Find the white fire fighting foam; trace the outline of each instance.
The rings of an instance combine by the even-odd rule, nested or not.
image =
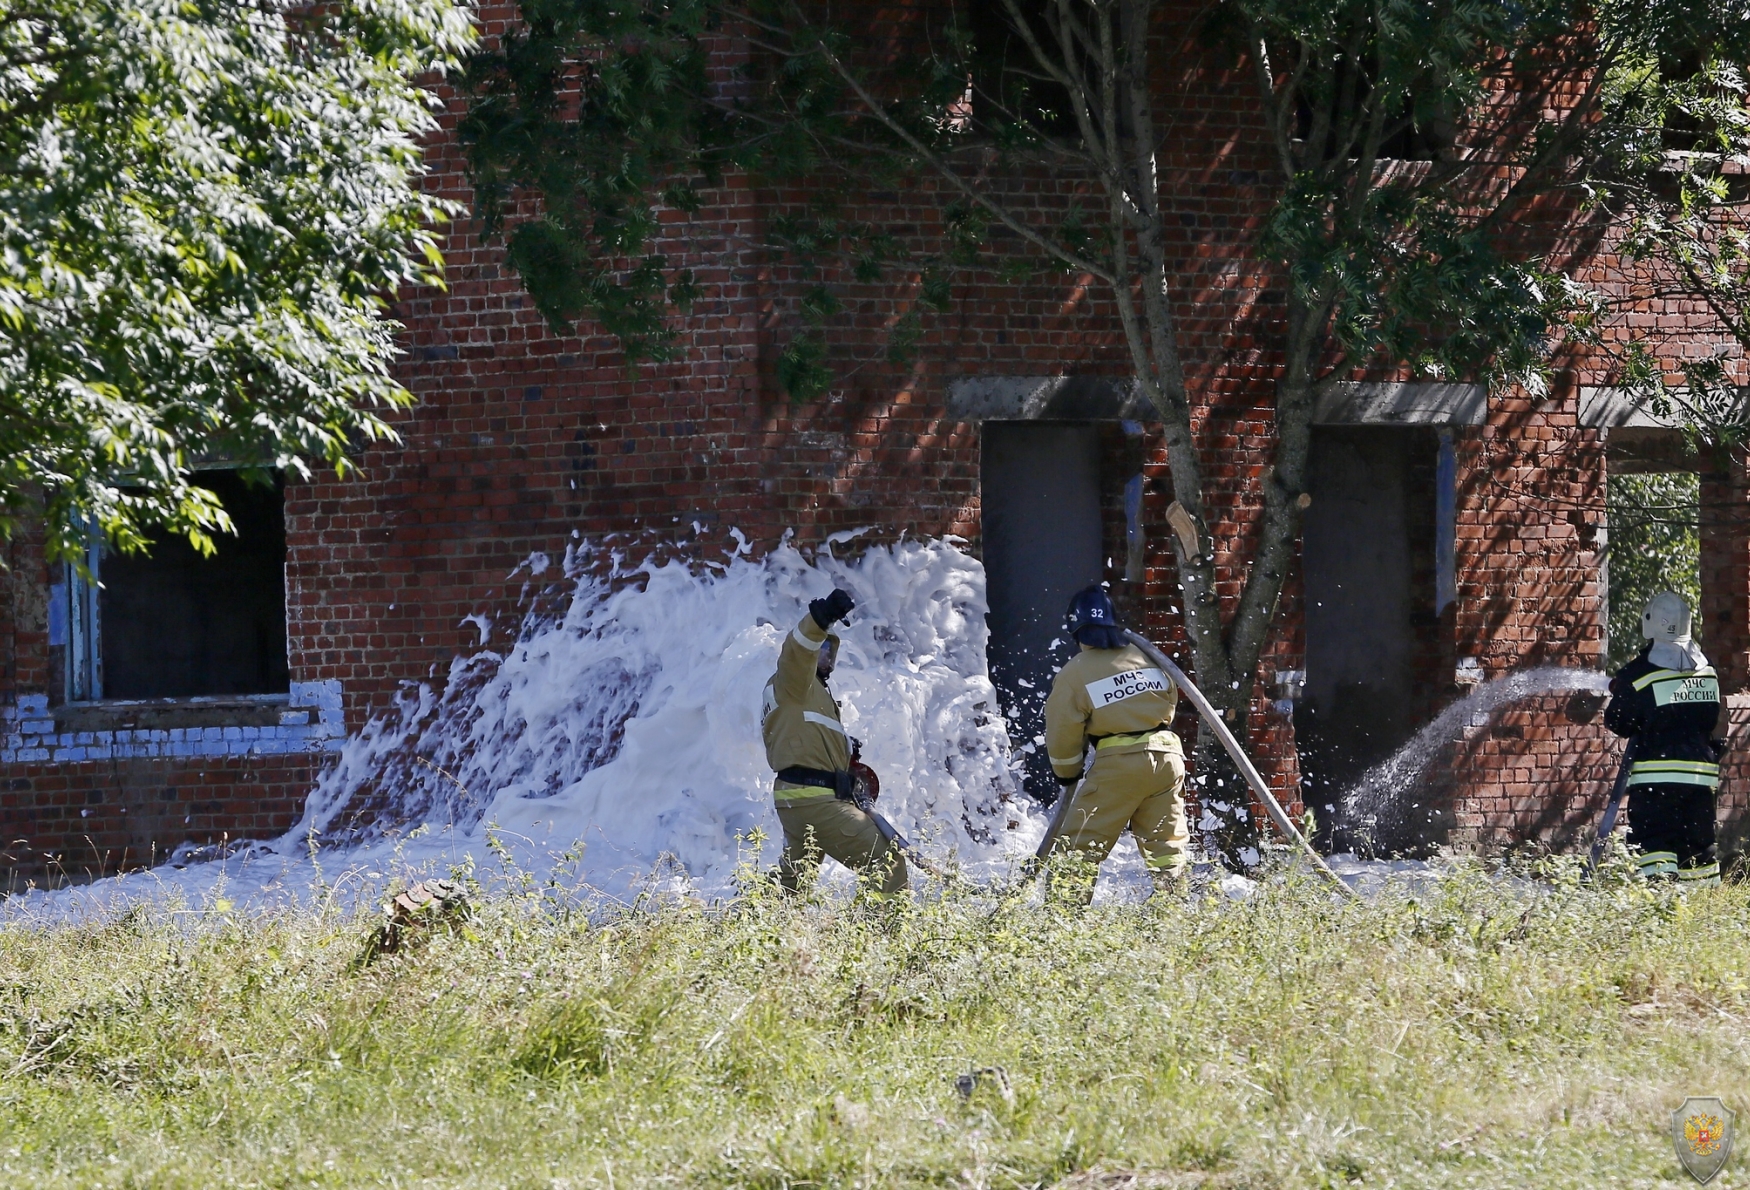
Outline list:
[[[1425,771],[1443,749],[1459,738],[1464,728],[1486,726],[1495,711],[1508,704],[1543,694],[1575,692],[1602,694],[1608,690],[1609,676],[1598,671],[1556,666],[1544,666],[1517,672],[1479,684],[1472,692],[1443,709],[1392,755],[1366,772],[1342,800],[1343,821],[1349,824],[1373,823],[1403,809],[1397,803],[1414,789]]]
[[[574,588],[561,614],[528,620],[508,648],[456,658],[442,683],[407,684],[395,710],[350,739],[287,835],[235,851],[225,860],[155,870],[49,895],[64,911],[175,891],[196,902],[219,895],[247,905],[303,900],[350,880],[351,900],[397,876],[444,871],[459,862],[506,867],[622,898],[649,890],[718,895],[729,891],[739,862],[775,863],[780,836],[761,739],[759,707],[781,645],[813,599],[843,585],[856,600],[831,683],[848,730],[883,781],[879,809],[932,858],[978,873],[1003,870],[1037,844],[1046,820],[1016,788],[1004,725],[986,667],[985,584],[982,566],[948,541],[907,541],[840,559],[845,533],[811,559],[787,544],[755,560],[742,548],[727,563],[629,562],[584,543],[567,552],[563,575]],[[748,855],[742,841],[758,827],[766,836],[763,855]],[[539,555],[518,570],[541,576],[549,560]]]
[[[11,897],[4,917],[49,921],[112,913],[144,899],[256,909],[328,901],[368,907],[387,884],[472,866],[483,878],[553,880],[560,890],[627,900],[644,893],[725,896],[739,863],[774,864],[781,839],[757,718],[782,643],[811,600],[843,585],[857,601],[832,682],[848,730],[882,779],[881,811],[934,862],[954,864],[973,880],[1009,874],[1041,839],[1047,816],[1019,792],[998,699],[987,672],[983,566],[949,541],[908,541],[835,557],[856,534],[838,534],[813,558],[787,544],[756,560],[733,529],[739,552],[724,563],[630,562],[586,541],[568,549],[562,568],[538,553],[517,569],[565,603],[555,615],[531,615],[501,652],[486,647],[505,634],[483,613],[462,621],[478,631],[481,651],[454,660],[445,679],[404,685],[397,707],[350,739],[285,836],[233,846],[223,858],[201,860],[199,848],[159,868],[82,886]],[[1489,682],[1447,708],[1345,796],[1348,820],[1389,812],[1458,731],[1509,702],[1542,693],[1603,690],[1604,676],[1548,666]],[[1103,866],[1095,903],[1141,901],[1150,887],[1134,845],[1125,840]],[[1352,885],[1427,874],[1426,864],[1330,859]],[[1226,875],[1218,883],[1225,896],[1243,899],[1253,886],[1244,876]],[[766,837],[758,856],[743,842],[757,827]]]

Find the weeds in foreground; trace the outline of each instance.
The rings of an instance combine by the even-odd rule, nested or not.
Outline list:
[[[899,906],[787,898],[759,880],[731,904],[649,903],[630,909],[561,905],[534,885],[476,897],[466,931],[430,930],[416,946],[354,962],[377,918],[308,911],[253,917],[174,904],[136,908],[100,925],[0,928],[0,1184],[43,1186],[1049,1186],[1614,1186],[1683,1184],[1665,1130],[1669,1111],[1688,1094],[1714,1094],[1750,1110],[1750,888],[1733,887],[1686,897],[1608,881],[1584,884],[1557,867],[1506,881],[1461,863],[1439,880],[1351,905],[1294,874],[1266,882],[1249,902],[1206,897],[1100,910],[1042,908],[1021,897],[961,888]],[[1739,1157],[1715,1184],[1743,1185]]]

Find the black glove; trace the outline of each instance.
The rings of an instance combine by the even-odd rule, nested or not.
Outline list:
[[[828,597],[814,600],[809,604],[809,611],[816,623],[823,631],[829,630],[835,622],[845,617],[853,610],[855,605],[849,593],[842,589],[835,589]]]

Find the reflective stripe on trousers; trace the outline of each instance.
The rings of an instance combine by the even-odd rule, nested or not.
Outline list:
[[[1674,877],[1682,887],[1716,886],[1720,884],[1720,867],[1716,861],[1688,868],[1680,868],[1678,856],[1671,851],[1654,851],[1640,854],[1634,860],[1636,876],[1641,878]]]
[[[1637,875],[1642,877],[1659,876],[1675,876],[1679,870],[1676,852],[1664,851],[1651,851],[1642,853],[1635,858],[1634,862]]]
[[[1635,762],[1630,769],[1629,785],[1660,784],[1694,785],[1712,789],[1719,787],[1720,769],[1717,763],[1702,761],[1656,759]]]
[[[834,790],[818,786],[782,786],[774,789],[774,804],[780,808],[790,806],[809,804],[825,799],[831,799],[837,796]]]

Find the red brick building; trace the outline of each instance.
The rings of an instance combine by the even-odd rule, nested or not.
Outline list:
[[[104,559],[101,596],[43,560],[39,540],[13,539],[0,602],[4,748],[0,750],[0,826],[14,879],[89,874],[148,862],[180,844],[283,831],[340,739],[386,708],[400,684],[433,680],[457,653],[518,622],[528,594],[506,576],[533,551],[558,552],[576,535],[626,534],[648,544],[746,535],[760,546],[871,525],[881,534],[959,535],[985,559],[991,582],[993,674],[1008,698],[1041,662],[1035,612],[1055,614],[1075,584],[1105,576],[1159,640],[1178,636],[1164,455],[1150,410],[1123,386],[1124,354],[1113,314],[1077,280],[963,283],[953,312],[929,323],[915,364],[855,367],[823,400],[793,405],[771,378],[788,293],[748,232],[778,207],[774,196],[734,182],[674,231],[675,255],[696,270],[705,294],[682,323],[683,359],[629,376],[610,339],[553,335],[470,223],[451,229],[447,292],[407,293],[397,312],[408,327],[401,377],[420,400],[400,421],[401,443],[364,453],[359,478],[288,484],[220,584],[178,554],[150,564]],[[1296,801],[1303,767],[1314,807],[1479,680],[1535,665],[1601,666],[1604,632],[1605,475],[1613,465],[1709,466],[1667,460],[1670,432],[1642,426],[1580,362],[1543,401],[1461,385],[1357,384],[1322,407],[1302,565],[1291,580],[1258,686],[1255,748],[1274,781]],[[1275,280],[1243,250],[1268,197],[1258,178],[1263,139],[1246,100],[1252,76],[1195,63],[1163,171],[1189,277],[1180,308],[1221,557],[1242,555],[1269,449],[1276,367],[1268,348]],[[1618,754],[1586,699],[1532,698],[1462,726],[1435,767],[1416,838],[1466,848],[1536,839],[1561,844],[1589,831]],[[1705,646],[1724,676],[1740,730],[1750,710],[1750,538],[1728,518],[1704,531]],[[432,185],[462,202],[470,198],[459,148],[447,133],[431,145]],[[1740,829],[1750,777],[1740,750],[1721,799],[1729,834]],[[930,203],[895,192],[869,201],[922,227],[939,217]],[[1742,467],[1705,476],[1705,504],[1746,499]],[[1596,250],[1582,265],[1593,281],[1632,299],[1634,282]],[[1632,314],[1667,325],[1687,312],[1647,299]],[[852,351],[878,331],[851,318],[839,330]],[[488,6],[488,33],[510,13]]]

